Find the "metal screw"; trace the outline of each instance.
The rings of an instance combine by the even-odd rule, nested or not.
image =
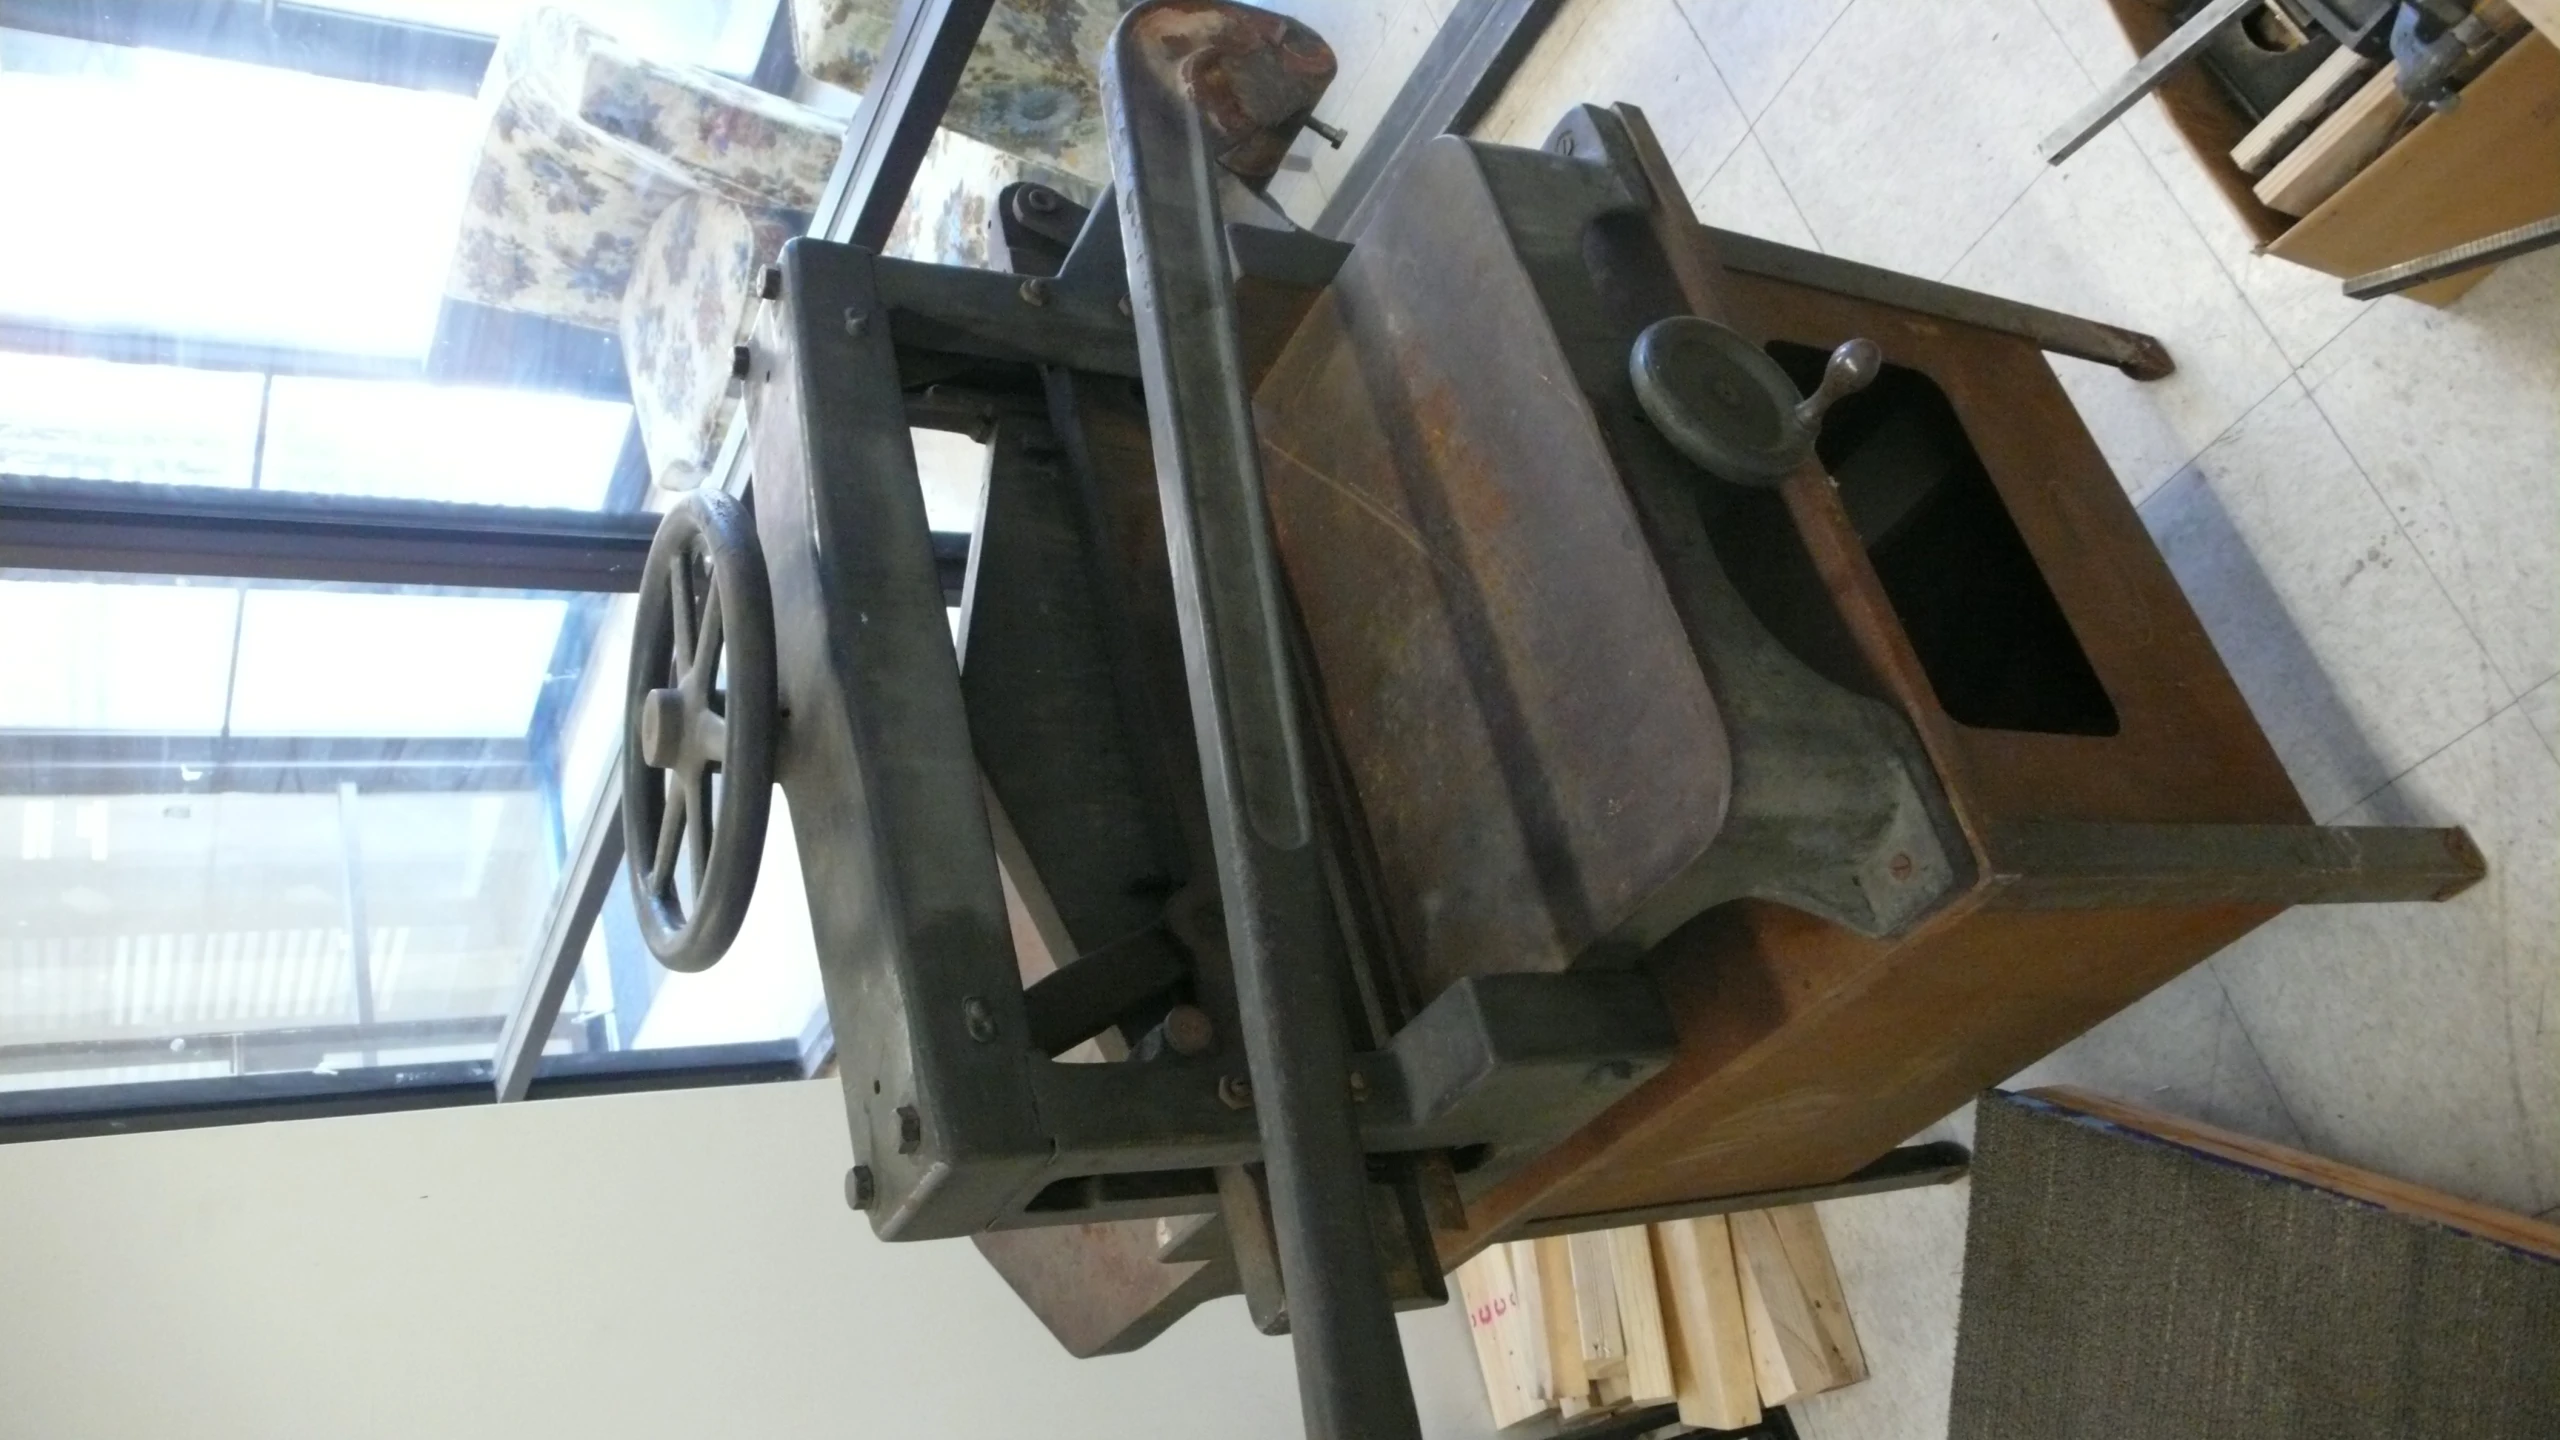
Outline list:
[[[857,1163],[848,1170],[845,1180],[845,1195],[848,1206],[858,1211],[868,1211],[876,1200],[876,1183],[870,1166]]]
[[[848,307],[844,313],[844,329],[847,336],[862,337],[868,330],[868,316],[858,309]]]
[[[1570,156],[1576,152],[1577,144],[1576,136],[1571,131],[1557,135],[1553,143],[1553,148],[1557,154]]]
[[[1250,1084],[1242,1076],[1224,1075],[1217,1082],[1217,1094],[1220,1101],[1230,1109],[1239,1110],[1250,1108],[1253,1102]]]
[[[1029,185],[1021,193],[1022,202],[1026,208],[1035,212],[1046,213],[1056,210],[1060,199],[1054,192],[1043,186]]]
[[[1631,1062],[1622,1059],[1606,1061],[1594,1066],[1586,1077],[1586,1082],[1596,1086],[1623,1084],[1633,1077],[1634,1067]]]
[[[1365,1075],[1355,1069],[1349,1076],[1349,1090],[1354,1103],[1363,1103],[1368,1099],[1369,1087]]]
[[[922,1139],[921,1119],[918,1110],[913,1105],[901,1105],[895,1111],[899,1131],[898,1150],[900,1154],[913,1154],[920,1148]]]
[[[1896,853],[1889,861],[1888,870],[1892,878],[1898,882],[1909,881],[1915,867],[1912,858],[1906,853]]]
[[[1214,1023],[1204,1011],[1193,1005],[1179,1004],[1169,1009],[1162,1023],[1166,1046],[1177,1054],[1195,1057],[1209,1052],[1215,1044],[1216,1034]]]
[[[778,300],[782,293],[783,275],[779,265],[766,265],[760,270],[757,291],[759,298],[766,300]]]
[[[753,363],[753,353],[751,347],[745,344],[737,344],[733,349],[730,373],[733,380],[745,381],[751,372]]]
[[[991,1042],[997,1034],[996,1020],[984,999],[976,996],[968,996],[963,1000],[963,1017],[966,1030],[972,1040],[981,1043]]]
[[[1320,120],[1311,115],[1303,117],[1304,127],[1328,143],[1328,147],[1339,150],[1347,138],[1347,132]]]
[[[1024,280],[1019,288],[1019,296],[1025,303],[1035,306],[1044,306],[1048,303],[1050,287],[1046,278],[1034,277]]]

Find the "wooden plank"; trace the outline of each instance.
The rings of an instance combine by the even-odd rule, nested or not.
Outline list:
[[[1761,1378],[1764,1404],[1784,1403],[1773,1388],[1788,1396],[1819,1393],[1864,1379],[1866,1367],[1832,1260],[1812,1206],[1742,1213],[1730,1218],[1756,1372]]]
[[[1576,1309],[1585,1371],[1594,1382],[1625,1374],[1626,1348],[1620,1317],[1610,1246],[1606,1232],[1568,1236],[1567,1244],[1571,1258],[1571,1286]]]
[[[2027,1097],[2154,1137],[2175,1146],[2347,1197],[2420,1221],[2462,1231],[2493,1243],[2560,1261],[2560,1227],[2322,1157],[2070,1087],[2027,1090]]]
[[[2457,108],[2432,116],[2276,241],[2269,253],[2342,278],[2358,275],[2560,212],[2560,49],[2537,33],[2519,41],[2465,88]],[[2444,304],[2491,272],[2484,267],[2406,292],[2411,298]]]
[[[1569,1242],[1564,1236],[1533,1241],[1540,1314],[1545,1327],[1544,1339],[1550,1374],[1550,1393],[1562,1419],[1569,1421],[1590,1410],[1590,1382],[1584,1363],[1578,1308],[1575,1303]]]
[[[1679,1418],[1686,1425],[1731,1431],[1757,1425],[1762,1417],[1740,1288],[1726,1217],[1713,1216],[1660,1223],[1651,1227]]]
[[[1526,1337],[1532,1363],[1526,1378],[1543,1402],[1551,1409],[1555,1402],[1554,1372],[1550,1354],[1548,1329],[1535,1245],[1528,1241],[1516,1241],[1499,1247],[1507,1251],[1516,1294],[1524,1312]]]
[[[2410,109],[2397,90],[2397,64],[2376,72],[2259,181],[2253,190],[2261,202],[2279,213],[2304,216],[2340,190],[2383,150]]]
[[[2248,175],[2260,175],[2292,149],[2296,142],[2367,79],[2381,63],[2342,45],[2269,112],[2230,152],[2232,162]]]
[[[1506,1427],[1545,1413],[1550,1407],[1534,1385],[1535,1358],[1526,1325],[1526,1309],[1519,1297],[1508,1247],[1491,1247],[1458,1268],[1456,1274],[1486,1392],[1489,1410],[1497,1426]]]
[[[1626,1355],[1626,1375],[1632,1404],[1651,1405],[1673,1401],[1676,1394],[1649,1232],[1643,1227],[1627,1227],[1605,1232]]]

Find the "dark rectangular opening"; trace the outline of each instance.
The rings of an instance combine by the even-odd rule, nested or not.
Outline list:
[[[1887,364],[1872,387],[1839,403],[1828,415],[1817,447],[1943,709],[1957,722],[1974,728],[2104,736],[2119,730],[2116,712],[1943,390],[1918,370]],[[1811,391],[1823,373],[1825,351],[1777,341],[1767,349],[1803,390]]]

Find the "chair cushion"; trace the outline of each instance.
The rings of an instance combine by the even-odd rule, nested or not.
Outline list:
[[[630,382],[635,417],[656,485],[677,491],[699,485],[714,459],[738,397],[731,381],[731,353],[753,324],[755,275],[805,223],[803,217],[748,210],[729,200],[697,191],[668,206],[648,231],[621,311],[620,338]]]
[[[1109,160],[1103,137],[1098,72],[1102,52],[1125,6],[1120,0],[998,0],[942,121],[947,128],[999,149],[1099,183],[1109,179]],[[790,0],[793,39],[800,67],[815,78],[858,92],[868,87],[894,17],[897,0]]]
[[[813,209],[841,145],[841,125],[810,110],[700,70],[650,62],[563,10],[534,9],[498,48],[480,92],[488,123],[464,208],[447,292],[456,298],[612,331],[646,232],[677,198],[705,188],[759,210]]]

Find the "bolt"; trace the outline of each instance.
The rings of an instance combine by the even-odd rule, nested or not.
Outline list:
[[[752,371],[753,353],[751,347],[745,344],[739,344],[733,347],[730,373],[733,380],[744,382]]]
[[[759,272],[757,295],[765,300],[778,300],[782,293],[783,275],[779,265],[765,265]]]
[[[996,1020],[984,999],[977,996],[964,997],[963,1006],[964,1025],[972,1041],[983,1043],[991,1042],[997,1034]]]
[[[1909,881],[1915,868],[1912,858],[1906,853],[1898,853],[1891,857],[1887,868],[1892,878],[1898,882]]]
[[[844,330],[847,335],[858,338],[866,334],[868,326],[868,316],[859,309],[848,307],[844,313]]]
[[[895,1111],[899,1131],[898,1148],[899,1154],[913,1154],[920,1148],[922,1139],[921,1119],[918,1110],[913,1105],[901,1105]]]
[[[1035,306],[1044,306],[1048,303],[1050,286],[1046,278],[1034,277],[1023,281],[1019,289],[1020,298],[1026,303]]]
[[[1365,1075],[1355,1069],[1349,1076],[1349,1090],[1354,1103],[1364,1103],[1368,1099],[1369,1087]]]
[[[1319,120],[1310,114],[1302,119],[1305,128],[1324,140],[1330,148],[1339,150],[1347,138],[1347,131]]]
[[[1162,1023],[1166,1046],[1177,1054],[1194,1057],[1208,1053],[1214,1046],[1216,1038],[1215,1026],[1210,1017],[1198,1007],[1187,1004],[1178,1004],[1169,1009]]]
[[[1047,187],[1036,185],[1027,185],[1021,193],[1021,199],[1025,208],[1037,213],[1049,213],[1058,207],[1059,197]]]
[[[1623,1084],[1633,1077],[1634,1068],[1631,1062],[1621,1059],[1605,1061],[1593,1067],[1586,1076],[1586,1083],[1596,1086]]]
[[[1216,1089],[1219,1100],[1230,1109],[1243,1110],[1251,1107],[1253,1103],[1250,1084],[1242,1076],[1224,1075],[1219,1078]]]
[[[871,1167],[857,1163],[847,1171],[845,1181],[845,1197],[850,1208],[859,1211],[868,1211],[876,1200],[876,1184]]]
[[[1557,154],[1569,156],[1575,154],[1577,147],[1576,136],[1569,131],[1554,137],[1553,148]]]

